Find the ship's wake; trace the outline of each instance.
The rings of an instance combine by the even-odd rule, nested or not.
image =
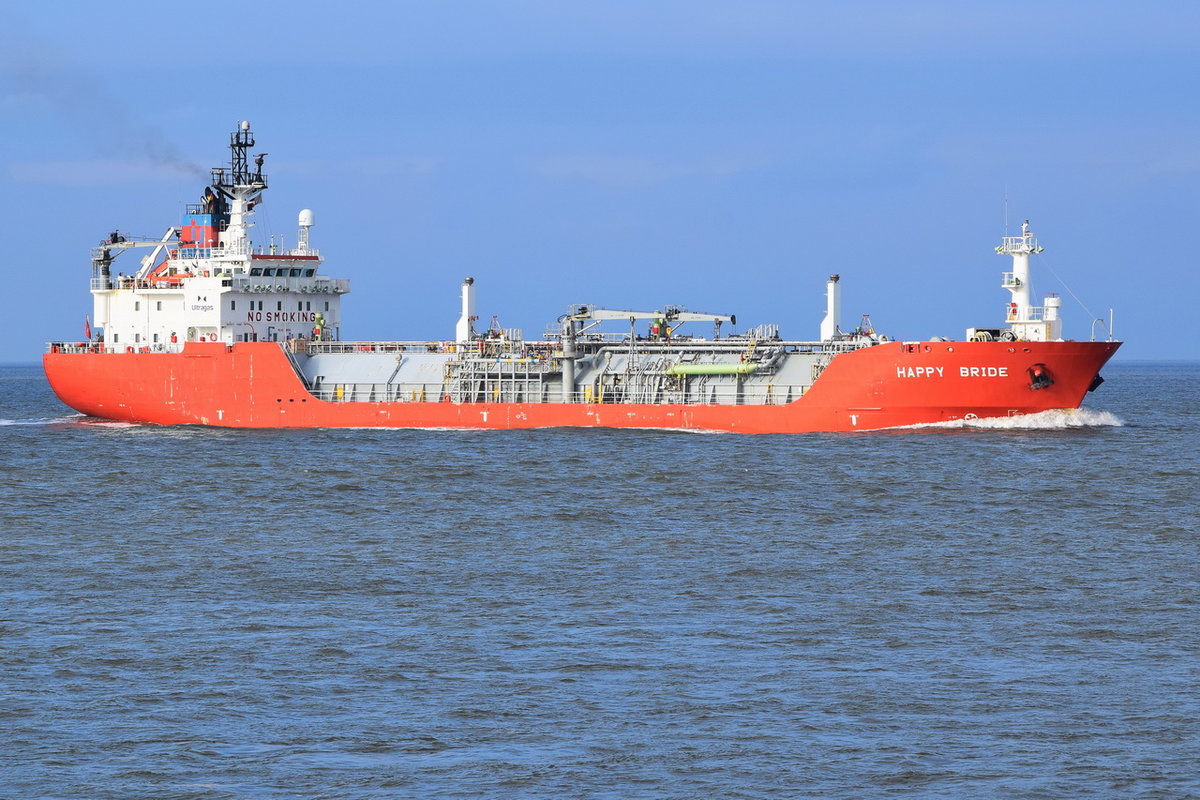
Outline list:
[[[965,419],[903,426],[903,429],[982,429],[1005,430],[1057,430],[1106,427],[1122,427],[1125,422],[1111,412],[1091,409],[1058,409],[1029,414],[1000,417]]]
[[[0,419],[0,427],[11,426],[51,426],[55,425],[101,427],[140,427],[137,423],[100,419],[81,414],[68,416],[47,418],[15,419]]]

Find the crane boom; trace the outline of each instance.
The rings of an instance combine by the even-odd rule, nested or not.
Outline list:
[[[591,306],[579,306],[575,314],[568,315],[575,320],[617,320],[662,319],[672,322],[726,322],[736,324],[736,315],[719,315],[691,312],[669,307],[664,310],[647,311],[604,309]]]

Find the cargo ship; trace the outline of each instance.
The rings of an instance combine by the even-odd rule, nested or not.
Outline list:
[[[1009,293],[999,325],[968,328],[962,340],[895,341],[877,333],[866,316],[848,332],[840,327],[840,277],[832,274],[825,283],[826,309],[816,340],[788,340],[771,324],[737,332],[735,315],[692,312],[675,305],[642,311],[572,304],[538,338],[525,338],[520,330],[478,324],[473,278],[462,280],[457,322],[448,308],[446,334],[419,341],[359,341],[343,339],[342,304],[350,281],[325,274],[322,254],[310,244],[313,211],[300,210],[295,244],[251,242],[251,218],[269,184],[250,124],[242,121],[230,136],[230,165],[213,169],[200,203],[186,206],[181,221],[156,239],[141,239],[113,230],[91,253],[92,309],[81,340],[50,342],[42,360],[50,386],[65,404],[90,417],[139,423],[260,428],[362,427],[515,429],[565,426],[779,433],[858,431],[1075,408],[1103,381],[1099,373],[1120,342],[1063,340],[1060,298],[1051,295],[1035,306],[1030,284],[1030,258],[1043,250],[1025,222],[1018,236],[1004,236],[996,252],[1012,259],[1000,286]],[[123,256],[133,265],[128,274],[114,271]]]

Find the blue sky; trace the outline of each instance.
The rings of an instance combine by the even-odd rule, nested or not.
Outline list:
[[[342,337],[423,339],[452,337],[462,277],[476,277],[480,317],[538,336],[571,302],[647,309],[669,304],[738,316],[740,328],[774,321],[790,339],[817,336],[827,274],[842,274],[844,328],[869,312],[878,331],[903,339],[961,335],[967,326],[999,325],[1008,296],[998,285],[1007,260],[993,253],[1008,219],[1012,233],[1028,217],[1047,251],[1034,262],[1034,292],[1063,294],[1067,337],[1089,338],[1092,319],[1113,308],[1124,359],[1197,359],[1189,325],[1200,297],[1194,220],[1200,210],[1200,5],[1193,2],[801,2],[755,1],[262,2],[204,9],[137,1],[102,4],[52,1],[6,8],[0,40],[0,204],[7,226],[4,270],[10,303],[0,322],[0,362],[33,362],[51,339],[78,338],[90,306],[88,249],[111,229],[159,236],[203,190],[208,167],[226,162],[228,134],[240,118],[252,121],[272,181],[254,233],[259,242],[275,232],[294,242],[297,211],[314,208],[313,244],[323,250],[331,276],[351,278]]]

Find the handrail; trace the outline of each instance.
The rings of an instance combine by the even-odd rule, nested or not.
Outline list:
[[[571,404],[595,406],[646,405],[685,405],[689,406],[712,405],[782,405],[800,398],[812,384],[787,384],[736,388],[732,386],[706,390],[700,395],[682,396],[682,392],[669,392],[661,402],[644,402],[622,391],[609,390],[599,393],[584,390],[572,393],[569,401],[562,401],[561,392],[550,387],[529,387],[536,392],[549,389],[545,399],[523,396],[516,400],[511,388],[493,395],[491,387],[487,391],[488,399],[480,400],[467,396],[457,389],[448,389],[442,384],[418,383],[393,383],[342,382],[310,387],[309,391],[316,399],[328,402],[393,402],[452,403],[461,405],[520,404],[547,405]]]
[[[528,341],[483,340],[486,350],[480,354],[479,339],[465,344],[447,340],[412,340],[360,341],[338,340],[307,343],[308,354],[393,351],[440,352],[475,354],[495,357],[496,350],[490,349],[499,345],[500,352],[506,355],[522,353],[547,353],[561,350],[562,341]],[[691,339],[676,341],[634,340],[634,349],[640,354],[652,353],[665,355],[681,351],[693,353],[744,353],[748,340],[741,338],[726,338],[717,340]],[[852,351],[883,342],[873,342],[864,339],[843,341],[758,340],[759,350],[781,348],[792,351],[837,353]],[[630,344],[627,337],[623,340],[605,341],[604,345],[622,345],[626,350]],[[587,343],[580,339],[577,346]]]
[[[169,343],[137,343],[132,345],[82,341],[80,342],[49,342],[46,346],[46,352],[53,353],[84,354],[153,353],[159,354],[182,353],[185,342]]]
[[[296,339],[290,341],[295,350],[310,355],[418,352],[462,354],[481,364],[532,364],[552,360],[557,363],[563,358],[555,343],[535,342],[512,343],[499,351],[479,352],[475,343],[463,345],[450,341],[391,340],[387,341],[319,341]],[[796,351],[836,353],[861,349],[866,343],[775,341],[772,346]],[[741,353],[746,343],[740,340],[720,340],[714,341],[690,340],[685,348],[688,353]],[[125,352],[128,345],[97,342],[72,342],[59,341],[47,343],[47,348],[58,347],[60,352]],[[667,342],[637,342],[638,353],[668,355],[681,350],[680,345]],[[148,347],[150,352],[181,352],[185,342],[170,343],[138,344],[136,350]]]

